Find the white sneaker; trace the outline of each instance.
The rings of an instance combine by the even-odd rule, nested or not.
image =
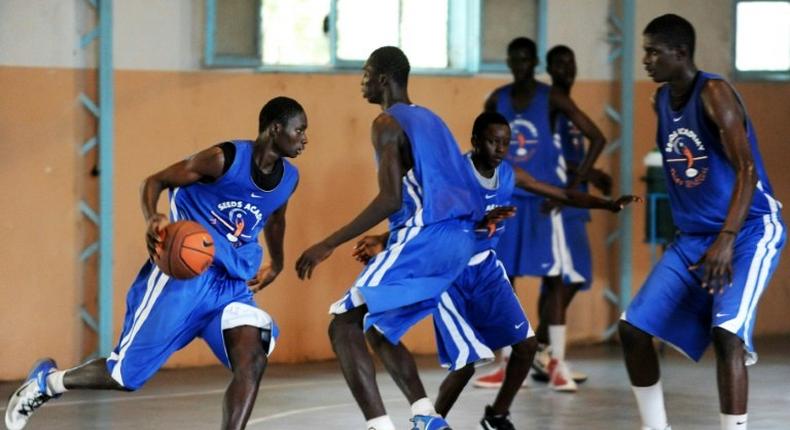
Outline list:
[[[563,392],[576,392],[578,388],[576,383],[574,381],[565,361],[561,361],[554,358],[550,360],[548,368],[550,379],[549,383],[550,387],[556,391]]]
[[[52,359],[42,359],[36,363],[30,372],[27,379],[10,397],[6,407],[5,420],[6,427],[10,430],[20,430],[24,428],[28,420],[34,411],[52,398],[57,396],[53,396],[47,393],[46,378],[51,372],[55,371],[56,365]]]

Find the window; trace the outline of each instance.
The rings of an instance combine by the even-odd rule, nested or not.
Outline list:
[[[409,58],[414,71],[432,73],[466,73],[479,71],[505,71],[506,46],[513,37],[522,36],[536,38],[540,48],[540,27],[538,19],[543,4],[544,17],[546,0],[206,0],[206,27],[204,61],[207,67],[256,67],[262,70],[328,71],[345,68],[358,69],[374,49],[386,45],[400,46]]]
[[[736,1],[735,13],[734,67],[736,76],[741,78],[790,79],[790,1]]]

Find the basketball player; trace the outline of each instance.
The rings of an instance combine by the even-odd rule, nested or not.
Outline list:
[[[476,231],[475,253],[460,277],[456,279],[450,289],[442,294],[433,316],[441,365],[452,370],[441,385],[435,408],[438,413],[445,417],[474,372],[475,365],[482,364],[490,357],[490,350],[511,345],[512,354],[507,364],[505,379],[493,404],[486,407],[480,425],[485,429],[514,429],[509,417],[509,408],[528,372],[537,346],[530,324],[493,249],[505,227],[500,223],[491,230],[484,228]],[[537,181],[524,171],[501,163],[507,152],[511,135],[508,123],[499,113],[485,112],[476,117],[472,132],[472,151],[466,155],[468,168],[477,178],[476,190],[486,202],[486,208],[497,218],[513,215],[513,206],[508,206],[515,186],[576,206],[600,208],[617,212],[625,205],[641,199],[631,196],[625,196],[616,201],[603,200],[575,190],[567,190]],[[357,243],[354,255],[359,261],[366,262],[382,250],[387,238],[385,234],[365,237]]]
[[[473,251],[475,221],[483,217],[483,202],[473,189],[474,180],[452,135],[442,120],[428,109],[411,103],[407,89],[410,68],[408,60],[401,50],[395,47],[382,47],[373,52],[364,65],[361,86],[363,97],[370,103],[379,105],[383,111],[372,123],[372,140],[378,163],[379,193],[363,211],[346,225],[305,251],[298,260],[296,268],[300,278],[309,278],[316,266],[330,255],[336,247],[362,234],[388,218],[391,234],[385,250],[368,264],[344,297],[330,307],[330,313],[334,316],[329,328],[330,339],[348,385],[367,421],[365,429],[390,430],[395,428],[385,409],[376,383],[374,365],[365,343],[365,337],[411,404],[414,429],[429,430],[450,428],[436,412],[419,378],[413,357],[400,341],[401,336],[414,324],[432,312],[439,296],[463,270]]]
[[[507,62],[515,82],[496,89],[485,102],[485,110],[499,112],[510,122],[512,137],[506,161],[525,170],[538,180],[553,185],[574,188],[588,173],[605,144],[605,139],[600,131],[566,94],[535,80],[534,71],[538,61],[535,43],[528,38],[520,37],[513,40],[508,46]],[[547,326],[553,361],[550,365],[550,384],[554,390],[572,392],[578,389],[564,360],[565,348],[565,315],[562,311],[567,294],[562,278],[577,275],[563,257],[565,244],[561,212],[542,213],[544,199],[522,190],[514,191],[513,203],[517,208],[515,217],[507,220],[505,233],[497,246],[497,252],[511,280],[518,276],[541,276],[545,286],[539,314],[540,326]],[[590,149],[578,168],[576,177],[571,181],[567,180],[560,148],[553,140],[550,119],[553,112],[560,112],[573,122],[590,142]],[[504,375],[504,368],[500,367],[497,371],[479,378],[474,384],[484,387],[499,387]]]
[[[13,430],[22,429],[34,411],[51,398],[58,397],[68,390],[93,389],[135,391],[151,378],[172,354],[198,337],[203,337],[218,359],[234,373],[223,400],[222,429],[241,429],[245,427],[256,399],[259,384],[277,336],[277,327],[270,316],[256,306],[252,295],[274,281],[283,268],[283,241],[287,201],[297,187],[298,171],[284,158],[295,158],[305,149],[307,121],[303,108],[293,98],[277,97],[266,103],[260,111],[258,135],[254,141],[230,141],[208,148],[149,177],[144,181],[141,194],[142,211],[147,223],[146,242],[151,259],[161,246],[160,232],[168,223],[167,216],[157,212],[157,203],[163,190],[170,189],[170,221],[187,219],[199,222],[211,233],[215,246],[214,263],[200,276],[187,280],[172,279],[150,261],[145,263],[127,295],[127,310],[120,341],[110,357],[100,358],[68,370],[58,370],[53,359],[43,359],[36,364],[25,383],[11,395],[5,416],[6,427]],[[271,257],[269,264],[261,266],[263,251],[258,239],[262,231]]]
[[[753,364],[757,358],[752,341],[757,303],[778,263],[786,236],[785,227],[759,152],[755,133],[744,104],[732,86],[718,75],[698,70],[694,61],[695,33],[691,24],[680,16],[669,14],[653,19],[643,30],[644,65],[649,77],[662,84],[655,93],[654,106],[658,119],[657,145],[662,154],[674,222],[680,233],[666,251],[622,317],[620,331],[627,369],[645,429],[668,429],[658,362],[652,339],[657,337],[676,347],[693,360],[699,360],[709,344],[713,343],[716,357],[721,429],[726,430],[746,430],[748,386],[746,365]]]
[[[564,321],[569,305],[577,292],[587,290],[591,287],[592,277],[592,263],[586,225],[590,220],[589,210],[581,208],[568,207],[561,210],[564,241],[560,251],[563,261],[568,268],[562,278],[564,289],[551,290],[549,285],[542,285],[539,301],[539,311],[540,315],[561,314]],[[554,111],[551,120],[555,142],[560,144],[562,157],[565,162],[569,181],[574,182],[580,165],[585,159],[586,152],[583,134],[562,112]],[[574,53],[568,46],[558,45],[549,50],[546,57],[547,71],[552,80],[552,90],[561,92],[569,97],[576,75],[576,66]],[[536,333],[539,344],[539,349],[534,364],[533,378],[542,381],[549,381],[548,369],[551,358],[551,349],[546,347],[549,343],[548,323],[542,318]],[[605,195],[609,195],[611,191],[612,181],[609,175],[591,166],[586,179],[581,181],[577,189],[583,192],[588,192],[588,180]],[[572,372],[572,379],[578,382],[585,380],[586,376],[577,372]],[[550,294],[561,292],[563,300],[547,300]],[[562,307],[557,309],[545,309],[547,303]],[[561,208],[555,201],[548,208]]]

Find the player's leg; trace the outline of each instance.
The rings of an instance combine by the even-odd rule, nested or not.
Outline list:
[[[777,266],[785,240],[785,227],[779,218],[774,216],[757,223],[746,223],[737,236],[734,248],[732,264],[733,275],[732,284],[724,288],[722,292],[713,296],[712,323],[711,337],[713,342],[717,360],[717,377],[719,393],[721,428],[725,430],[746,430],[747,423],[748,376],[746,366],[756,362],[757,355],[751,338],[755,323],[758,303]]]
[[[668,427],[662,387],[660,380],[660,369],[658,359],[653,342],[653,336],[635,327],[626,321],[621,320],[619,324],[619,331],[626,367],[640,413],[642,424],[648,429],[662,430]]]
[[[515,397],[527,376],[537,348],[537,341],[534,336],[513,345],[512,346],[512,351],[506,367],[504,381],[500,388],[495,400],[491,405],[486,407],[482,421],[484,428],[493,429],[505,429],[512,428],[512,424],[509,419],[509,411]]]
[[[232,380],[226,390],[223,402],[222,430],[244,429],[257,397],[259,384],[265,370],[268,359],[262,343],[261,328],[253,326],[245,325],[224,330],[224,338],[227,352],[233,374]]]
[[[436,412],[445,418],[457,400],[461,393],[475,373],[475,365],[471,363],[459,369],[449,372],[445,379],[441,382],[435,404]]]
[[[371,355],[368,351],[363,330],[363,320],[367,310],[366,306],[363,305],[335,315],[329,325],[329,338],[347,384],[368,423],[368,427],[377,430],[394,429],[394,425],[387,415],[376,381],[375,368]],[[380,420],[383,424],[377,424]]]
[[[427,395],[418,373],[416,363],[412,355],[402,342],[395,344],[390,343],[381,333],[374,329],[366,331],[366,338],[371,347],[381,360],[383,365],[395,382],[410,404],[427,397]]]

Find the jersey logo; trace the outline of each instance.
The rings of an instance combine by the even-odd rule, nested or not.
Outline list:
[[[525,162],[533,157],[538,147],[538,131],[535,125],[527,119],[518,117],[509,124],[512,132],[508,157],[512,162]]]
[[[688,188],[693,188],[700,185],[705,181],[709,169],[707,160],[706,149],[702,142],[694,131],[687,128],[678,128],[669,134],[668,139],[664,147],[665,157],[665,161],[668,165],[672,180],[676,185]]]
[[[225,236],[234,245],[238,246],[240,238],[249,239],[253,237],[250,230],[254,230],[263,219],[263,214],[258,207],[250,203],[239,201],[225,201],[220,203],[216,206],[216,210],[210,210],[213,217],[210,221],[213,225],[219,224],[227,229]],[[245,228],[248,229],[245,235]]]

